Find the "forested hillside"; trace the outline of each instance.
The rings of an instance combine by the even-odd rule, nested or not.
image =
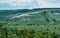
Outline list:
[[[36,9],[23,9],[9,10],[0,10],[0,38],[60,38],[60,8],[38,8]]]

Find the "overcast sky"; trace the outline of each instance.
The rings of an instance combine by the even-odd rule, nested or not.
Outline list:
[[[60,8],[60,0],[0,0],[0,9],[19,9],[17,8],[22,9],[26,9],[39,8]]]

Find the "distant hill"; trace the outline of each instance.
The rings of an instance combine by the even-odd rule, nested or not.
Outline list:
[[[31,21],[35,20],[40,21],[45,21],[49,22],[54,21],[52,22],[60,21],[60,8],[39,8],[35,9],[22,9],[10,10],[0,10],[0,21],[12,21],[10,20],[14,21],[21,20],[19,21],[24,20],[28,21],[33,20]]]

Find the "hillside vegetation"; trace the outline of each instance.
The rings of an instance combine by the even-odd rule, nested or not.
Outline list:
[[[9,10],[0,10],[0,38],[60,38],[60,9],[58,8],[39,8],[37,9],[29,9],[31,10],[27,9],[23,9]]]

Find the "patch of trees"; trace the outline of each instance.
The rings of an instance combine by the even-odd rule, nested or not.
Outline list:
[[[27,26],[32,26],[36,25],[39,26],[41,24],[27,24]]]
[[[53,19],[54,22],[56,22],[56,19]]]
[[[52,15],[54,12],[55,11],[51,11]]]
[[[47,11],[45,11],[44,10],[43,15],[46,16]]]
[[[20,29],[15,27],[13,28],[1,28],[1,26],[3,26],[2,22],[1,24],[0,22],[0,38],[60,38],[59,34],[55,34],[57,33],[54,31],[52,32],[52,34],[49,30],[49,28],[47,28],[47,29],[43,31],[43,29],[42,29],[38,31],[37,31],[34,29],[26,29],[28,28]],[[56,29],[58,27],[54,27],[54,30]]]

